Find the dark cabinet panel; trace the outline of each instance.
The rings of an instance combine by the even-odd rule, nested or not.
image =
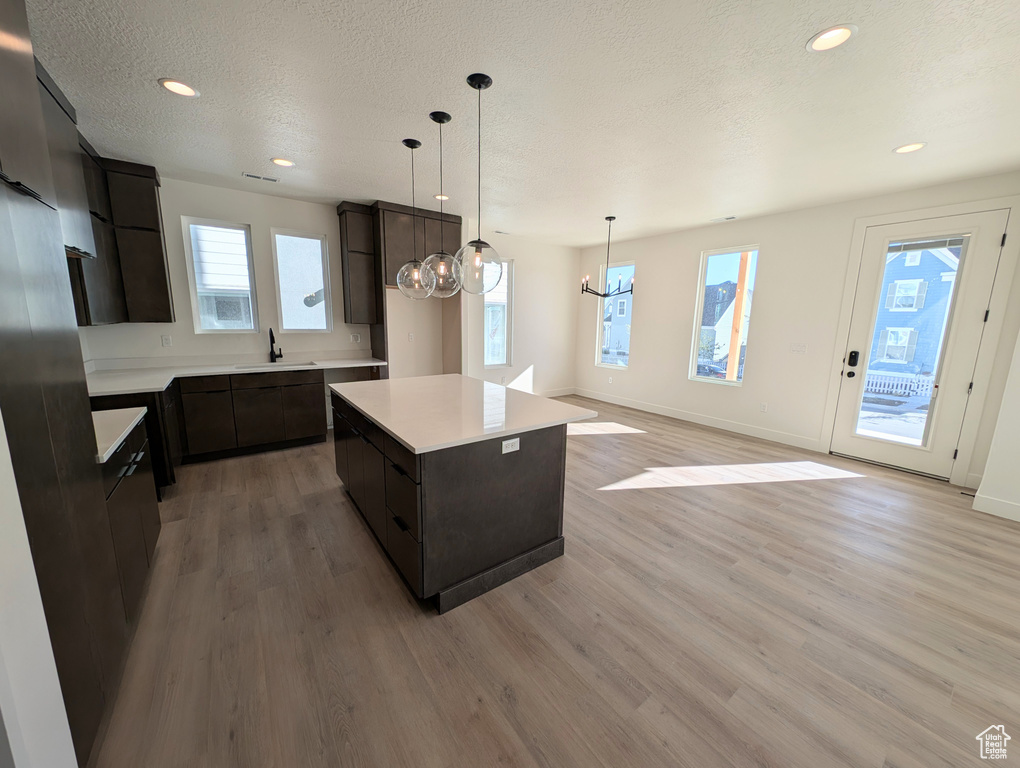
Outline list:
[[[316,383],[321,387],[324,383],[324,373],[320,370],[279,371],[230,375],[230,388],[235,389],[277,387],[293,385],[309,384]]]
[[[176,379],[162,394],[162,398],[164,417],[163,421],[166,433],[166,444],[171,466],[177,467],[182,463],[183,449],[181,434],[181,428],[182,416],[181,411],[180,388]]]
[[[204,392],[227,391],[231,390],[231,376],[227,375],[210,375],[206,376],[195,376],[185,377],[178,379],[180,389],[182,393],[196,392]]]
[[[86,147],[82,146],[83,138],[79,135],[79,145],[82,149],[82,163],[86,189],[86,195],[90,212],[107,222],[112,222],[112,213],[110,205],[109,192],[105,171],[96,158],[90,153]]]
[[[107,179],[113,223],[116,227],[136,228],[160,231],[162,228],[159,204],[158,185],[156,179],[151,177],[126,173],[108,171]]]
[[[20,0],[0,0],[0,94],[0,171],[10,182],[17,182],[52,207],[56,208],[56,198],[49,160],[44,120],[42,114],[25,4]]]
[[[344,319],[347,324],[374,324],[380,322],[380,312],[379,291],[377,279],[376,258],[375,254],[350,251],[342,255],[342,273],[344,293]]]
[[[398,519],[391,517],[387,519],[387,534],[385,540],[387,551],[416,596],[423,597],[423,582],[422,547],[401,524]]]
[[[72,296],[75,312],[76,322],[78,326],[88,326],[89,322],[87,308],[87,302],[85,296],[84,279],[81,267],[81,259],[73,259],[66,259],[70,281]]]
[[[364,454],[370,447],[366,440],[355,430],[351,428],[346,439],[348,463],[349,481],[346,489],[361,512],[364,505]]]
[[[382,544],[386,546],[386,533],[387,521],[390,516],[387,512],[385,498],[385,460],[382,453],[370,443],[363,443],[363,500],[360,504],[365,518]]]
[[[82,161],[82,151],[79,145],[77,129],[71,117],[63,109],[54,95],[40,82],[38,86],[45,123],[48,148],[64,244],[70,257],[96,258],[97,253],[91,222]]]
[[[319,383],[282,387],[285,436],[287,440],[324,435],[327,430],[324,396],[324,385]]]
[[[282,393],[279,387],[271,388],[234,390],[232,395],[233,401],[234,421],[238,446],[243,447],[278,442],[285,439],[285,426]]]
[[[147,440],[136,455],[134,469],[130,470],[122,483],[127,482],[132,488],[132,493],[138,497],[137,510],[141,519],[147,563],[151,567],[155,549],[161,528],[161,523],[152,470],[152,460],[149,451],[149,444]]]
[[[333,408],[333,429],[335,460],[336,470],[338,476],[345,487],[349,481],[347,446],[347,440],[350,429],[343,417]]]
[[[185,430],[189,454],[199,454],[230,449],[237,447],[231,391],[182,393],[182,402],[184,414]]]
[[[107,501],[107,508],[120,580],[125,612],[129,620],[135,620],[148,568],[148,558],[141,514],[141,509],[148,501],[155,505],[154,487],[141,481],[145,479],[124,477]]]
[[[421,541],[421,513],[420,486],[409,477],[398,469],[393,463],[387,460],[385,470],[385,492],[386,504],[392,516],[400,518],[401,524],[416,540]]]
[[[93,230],[96,259],[81,260],[80,266],[84,284],[84,298],[87,317],[89,325],[103,325],[127,322],[128,316],[126,300],[115,234],[111,225],[90,214],[89,219]]]
[[[163,236],[160,231],[125,229],[116,227],[116,243],[119,254],[129,322],[174,322],[174,313]]]
[[[348,250],[371,254],[375,252],[373,222],[371,213],[346,210],[340,210],[342,246]]]
[[[430,255],[443,249],[452,255],[456,254],[461,245],[461,223],[449,221],[441,221],[437,219],[425,218],[425,242],[426,252]]]
[[[417,253],[419,260],[426,258],[424,217],[413,217],[409,214],[391,210],[380,210],[377,214],[381,216],[381,234],[380,243],[383,259],[384,279],[386,285],[396,286],[396,279],[399,269]]]

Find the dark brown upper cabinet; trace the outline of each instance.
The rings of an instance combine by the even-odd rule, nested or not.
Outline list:
[[[425,218],[425,245],[427,254],[431,254],[444,249],[448,253],[455,255],[461,246],[461,221],[441,220],[429,218]]]
[[[454,255],[460,246],[461,217],[420,208],[414,209],[408,206],[378,201],[371,206],[374,218],[377,252],[383,274],[384,285],[396,287],[396,277],[400,268],[415,255],[422,261],[431,253],[440,250],[440,232],[447,251]]]
[[[105,159],[105,163],[113,222],[116,227],[144,229],[158,231],[162,229],[158,195],[159,180],[154,168]],[[115,168],[124,169],[118,172]],[[143,175],[137,175],[140,171]]]
[[[54,209],[58,206],[51,172],[44,120],[40,108],[40,98],[25,4],[14,0],[0,0],[0,47],[0,72],[2,76],[0,89],[0,175],[17,189],[41,200]]]
[[[381,324],[382,294],[381,270],[377,264],[372,210],[367,206],[343,201],[338,207],[341,238],[341,265],[344,296],[344,321],[349,324]]]
[[[79,145],[75,111],[42,67],[37,64],[38,87],[44,119],[50,161],[55,189],[56,206],[59,213],[63,239],[68,257],[92,259],[97,257],[87,196],[85,176],[82,161],[82,151]]]

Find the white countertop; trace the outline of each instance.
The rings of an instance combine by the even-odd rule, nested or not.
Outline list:
[[[133,407],[101,411],[94,411],[92,415],[96,437],[98,453],[96,459],[97,463],[105,463],[137,424],[143,419],[147,411],[147,407]]]
[[[185,365],[147,368],[99,370],[85,374],[90,397],[100,396],[163,391],[168,387],[174,378],[207,375],[258,373],[276,371],[321,370],[381,366],[387,365],[385,361],[372,358],[334,359],[289,363],[285,362],[259,364]]]
[[[363,414],[410,450],[417,454],[577,421],[597,416],[597,412],[457,374],[332,384],[330,388]]]

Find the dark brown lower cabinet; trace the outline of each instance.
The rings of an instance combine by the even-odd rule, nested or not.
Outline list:
[[[333,408],[333,433],[336,469],[337,474],[342,483],[346,486],[349,480],[347,439],[350,429],[344,418],[337,410]]]
[[[283,441],[286,437],[283,398],[280,387],[255,389],[236,389],[232,394],[237,446],[244,447]]]
[[[324,388],[321,382],[282,387],[282,397],[286,439],[290,440],[322,435],[326,430],[326,417],[324,401]]]
[[[387,528],[387,516],[385,492],[385,460],[382,452],[362,437],[363,442],[363,501],[361,508],[367,521],[385,547]]]
[[[237,447],[231,391],[213,392],[183,392],[182,399],[188,454],[199,454],[226,450]]]

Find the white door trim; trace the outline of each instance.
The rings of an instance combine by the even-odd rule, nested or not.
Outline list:
[[[1020,195],[859,218],[855,219],[834,350],[831,364],[822,431],[821,447],[826,453],[830,450],[835,427],[836,413],[844,360],[848,350],[850,328],[859,274],[863,256],[865,234],[869,227],[1002,209],[1011,209],[1007,224],[1007,243],[1001,254],[989,304],[990,315],[984,329],[975,367],[975,387],[969,401],[960,436],[959,453],[951,474],[950,484],[966,486],[968,476],[981,475],[981,469],[971,467],[978,431],[988,394],[988,384],[1003,330],[1009,293],[1020,256]]]

